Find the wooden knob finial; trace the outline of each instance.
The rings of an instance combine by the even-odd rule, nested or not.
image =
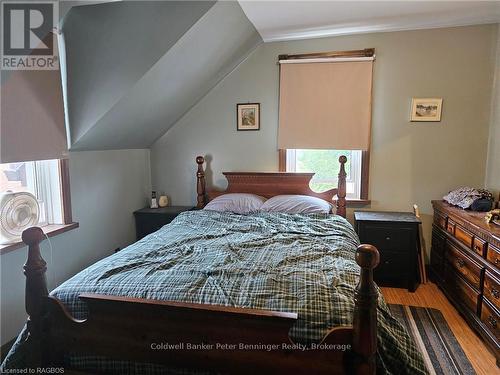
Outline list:
[[[41,228],[37,227],[31,227],[23,231],[22,236],[22,240],[26,245],[31,246],[39,244],[45,237],[45,235]]]
[[[203,156],[197,156],[196,159],[196,163],[200,165],[204,163],[205,160]]]
[[[355,258],[357,263],[361,268],[365,268],[372,269],[376,267],[379,263],[380,258],[378,250],[374,246],[367,244],[363,244],[357,247],[356,256]]]
[[[345,155],[341,155],[339,158],[339,162],[342,164],[345,164],[347,161],[347,157]]]

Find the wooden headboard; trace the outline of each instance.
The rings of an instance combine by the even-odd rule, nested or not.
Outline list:
[[[320,198],[330,203],[335,203],[334,197],[337,196],[336,202],[337,214],[346,217],[346,180],[345,163],[348,161],[346,156],[339,157],[340,171],[338,175],[338,187],[321,193],[317,193],[311,190],[309,185],[314,173],[252,172],[222,172],[228,182],[228,186],[225,191],[210,190],[206,190],[205,174],[203,166],[205,160],[203,156],[199,156],[195,159],[198,165],[197,174],[197,207],[202,208],[211,200],[220,195],[230,193],[247,193],[256,194],[268,198],[278,195],[289,194],[306,195]]]

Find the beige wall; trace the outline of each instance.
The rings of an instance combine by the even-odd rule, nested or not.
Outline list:
[[[489,143],[488,148],[488,154],[485,185],[489,189],[495,192],[497,197],[500,192],[500,27],[497,35],[496,56],[496,60],[494,76],[494,83],[492,99],[492,106]]]
[[[497,30],[497,25],[369,34],[299,41],[269,43],[261,46],[193,108],[172,128],[153,145],[151,152],[152,182],[155,189],[164,191],[172,197],[173,204],[195,203],[195,155],[209,155],[209,182],[224,187],[223,171],[276,171],[278,166],[277,139],[278,109],[278,67],[276,63],[278,54],[369,48],[375,47],[377,58],[374,71],[372,143],[370,173],[370,197],[373,204],[362,209],[409,211],[413,203],[419,204],[424,215],[424,228],[428,245],[432,212],[430,200],[441,198],[447,191],[462,185],[484,186],[493,75],[494,47]],[[412,123],[408,122],[411,97],[440,97],[444,98],[442,121],[438,123]],[[257,132],[236,132],[236,102],[261,102],[261,130]]]

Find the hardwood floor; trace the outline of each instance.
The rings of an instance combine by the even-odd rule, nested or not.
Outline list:
[[[479,336],[470,328],[457,311],[450,303],[444,295],[434,283],[429,282],[426,284],[420,285],[415,293],[411,293],[404,289],[382,287],[382,291],[387,303],[409,305],[435,308],[441,311],[454,334],[477,373],[487,375],[500,374],[500,370],[496,365],[495,359],[493,355],[488,349]]]

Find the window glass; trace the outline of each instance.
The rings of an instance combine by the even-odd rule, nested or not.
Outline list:
[[[336,188],[338,184],[338,175],[340,168],[340,164],[338,160],[341,155],[345,155],[348,158],[345,167],[347,175],[346,182],[346,190],[348,198],[352,198],[359,199],[361,187],[361,150],[327,150],[305,149],[289,149],[287,152],[287,171],[292,172],[310,172],[315,173],[310,184],[311,189],[316,192],[323,192],[330,189]]]
[[[58,160],[48,160],[44,161],[34,161],[0,164],[0,193],[11,191],[14,192],[28,192],[32,194],[37,198],[40,209],[40,225],[53,224],[62,224],[63,222],[61,191]]]

